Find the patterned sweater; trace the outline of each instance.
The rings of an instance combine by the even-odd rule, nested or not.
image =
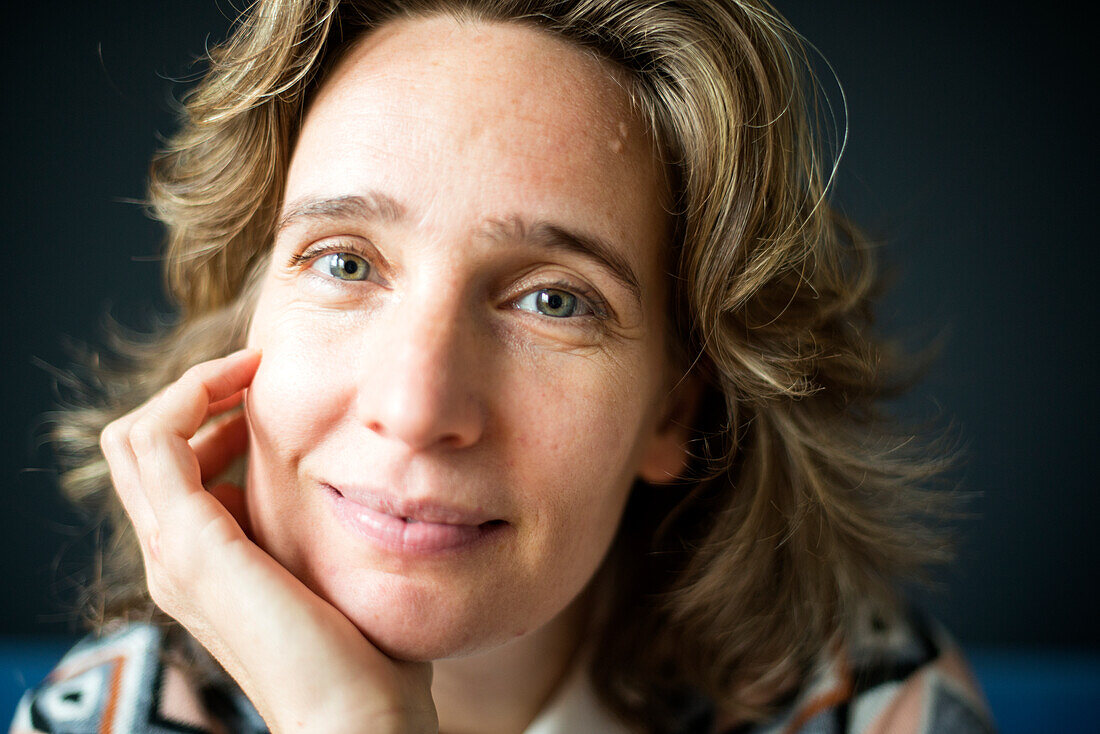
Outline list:
[[[722,722],[708,702],[699,700],[685,707],[680,734],[989,734],[995,731],[992,720],[964,660],[942,629],[915,613],[892,620],[870,617],[860,633],[851,636],[848,644],[824,654],[811,678],[771,721],[738,725]],[[133,624],[77,644],[41,684],[23,695],[11,728],[13,734],[63,733],[68,734],[130,733],[259,734],[268,732],[263,721],[240,689],[182,633],[143,624]],[[524,734],[626,734],[629,730],[610,715],[597,700],[581,668],[577,668]]]

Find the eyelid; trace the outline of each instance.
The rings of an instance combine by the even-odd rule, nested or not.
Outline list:
[[[348,282],[374,282],[386,285],[386,280],[381,276],[384,269],[384,261],[372,245],[351,239],[330,238],[310,245],[300,252],[292,253],[287,264],[296,269],[303,269],[311,267],[316,260],[327,255],[344,253],[351,254],[366,260],[372,271],[372,277],[362,281],[344,281]]]
[[[510,301],[514,307],[522,300],[534,293],[544,290],[558,290],[570,293],[582,301],[590,312],[576,317],[555,319],[562,321],[589,318],[603,321],[611,318],[611,310],[605,299],[594,290],[570,281],[560,280],[554,282],[540,283],[532,287],[525,288],[521,294]]]
[[[389,285],[383,277],[384,260],[370,243],[356,238],[326,238],[290,256],[288,265],[301,270],[310,267],[314,261],[327,255],[341,253],[348,253],[364,258],[373,270],[372,277],[362,281],[339,281],[348,283],[363,282],[372,282]],[[589,320],[595,322],[612,321],[616,316],[614,310],[605,298],[595,289],[572,280],[560,278],[547,282],[539,282],[536,278],[516,296],[508,301],[513,308],[522,299],[541,290],[560,290],[568,292],[580,299],[587,307],[590,313],[558,320],[569,321]]]

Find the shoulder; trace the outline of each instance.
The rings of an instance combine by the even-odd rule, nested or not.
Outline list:
[[[764,725],[728,730],[754,734],[991,734],[996,730],[980,689],[959,649],[939,624],[913,609],[891,615],[881,612],[869,612],[846,642],[824,654],[811,680],[780,715]]]
[[[213,674],[200,674],[204,661],[188,660],[188,651],[180,648],[180,635],[149,624],[129,624],[81,641],[67,654],[41,684],[25,693],[17,707],[11,729],[13,734],[32,734],[40,732],[187,732],[198,734],[226,731],[266,732],[259,716],[237,688]]]

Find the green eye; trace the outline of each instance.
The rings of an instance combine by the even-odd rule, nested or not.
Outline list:
[[[575,295],[566,291],[546,288],[528,294],[516,302],[517,307],[529,311],[556,318],[566,318],[588,313],[584,302]]]
[[[325,254],[317,260],[312,267],[327,275],[337,279],[348,281],[362,281],[367,280],[370,274],[370,265],[363,257],[347,252]]]

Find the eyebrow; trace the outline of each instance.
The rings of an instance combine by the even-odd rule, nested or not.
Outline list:
[[[333,221],[351,219],[363,219],[395,222],[405,218],[405,209],[396,200],[382,193],[372,192],[364,196],[352,195],[327,198],[309,198],[295,202],[279,220],[276,226],[276,234],[301,220],[310,220]]]
[[[529,222],[516,215],[498,220],[490,220],[485,229],[485,233],[489,238],[497,240],[514,240],[531,244],[539,248],[574,253],[594,261],[630,292],[636,300],[641,301],[641,288],[637,277],[627,261],[613,246],[596,236],[581,234],[543,220]]]
[[[542,249],[575,253],[593,261],[629,291],[636,300],[641,301],[641,287],[637,276],[624,256],[612,245],[599,237],[574,231],[562,226],[542,220],[528,221],[517,215],[488,220],[482,231],[482,235],[497,242],[516,241],[530,244]],[[404,219],[407,214],[405,207],[391,197],[379,192],[371,192],[364,195],[352,195],[324,198],[309,198],[295,202],[279,220],[276,227],[276,234],[301,220],[338,221],[352,219],[361,219],[393,223]]]

